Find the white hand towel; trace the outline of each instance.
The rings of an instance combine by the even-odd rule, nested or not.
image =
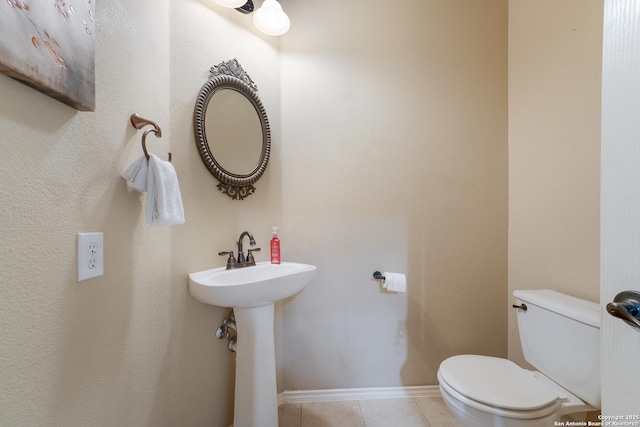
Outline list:
[[[150,153],[147,183],[147,220],[150,225],[157,226],[176,225],[185,223],[183,207],[179,185],[174,167],[170,162],[164,161]]]
[[[122,175],[122,176],[128,183],[131,187],[137,191],[142,192],[147,191],[147,184],[148,162],[145,156],[141,155],[137,160],[132,163],[129,167]]]
[[[386,278],[383,282],[383,287],[389,291],[400,292],[406,292],[406,278],[404,274],[400,273],[384,272],[383,275]]]

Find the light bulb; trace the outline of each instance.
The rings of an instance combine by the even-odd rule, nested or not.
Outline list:
[[[248,0],[214,0],[216,3],[224,7],[231,8],[238,8],[244,5],[247,1]]]
[[[290,27],[290,21],[288,16],[284,13],[280,4],[275,0],[265,0],[261,8],[256,11],[253,18],[254,23],[259,30],[266,34],[276,36],[282,35],[288,31]]]

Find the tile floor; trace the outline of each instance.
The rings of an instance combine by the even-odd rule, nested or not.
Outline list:
[[[440,397],[422,397],[420,398],[400,398],[377,400],[343,401],[302,403],[289,403],[279,406],[279,427],[460,427],[459,423],[451,414]]]

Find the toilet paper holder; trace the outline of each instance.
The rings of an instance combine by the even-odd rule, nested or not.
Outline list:
[[[375,271],[373,274],[373,278],[377,280],[386,280],[385,276],[384,276],[379,272],[381,271]]]

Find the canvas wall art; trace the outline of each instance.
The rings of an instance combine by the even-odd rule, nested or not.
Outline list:
[[[95,111],[95,33],[94,0],[0,0],[0,72],[5,74],[81,111]]]

